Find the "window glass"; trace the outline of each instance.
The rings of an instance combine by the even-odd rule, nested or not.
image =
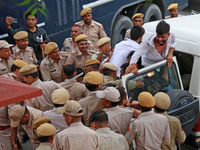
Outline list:
[[[174,62],[170,68],[166,65],[160,66],[151,70],[146,71],[137,76],[135,76],[135,75],[128,78],[127,77],[126,84],[127,92],[129,97],[132,97],[132,100],[137,100],[139,94],[144,91],[147,91],[154,95],[158,92],[165,92],[165,93],[172,89],[181,89],[180,81],[179,80],[177,71]]]

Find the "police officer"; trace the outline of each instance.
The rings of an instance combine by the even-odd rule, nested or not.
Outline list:
[[[41,124],[37,129],[38,140],[41,142],[39,146],[36,150],[51,150],[53,141],[54,135],[56,132],[56,128],[52,125],[49,123],[43,123],[45,124]]]
[[[83,33],[87,35],[88,36],[88,40],[90,40],[93,44],[96,49],[98,48],[97,46],[97,42],[99,39],[107,36],[104,30],[103,25],[93,20],[92,19],[92,9],[90,8],[84,8],[80,13],[80,14],[83,19],[84,20],[76,23],[76,24],[80,25]]]
[[[46,45],[45,50],[45,54],[47,55],[43,60],[41,63],[40,68],[41,73],[43,78],[43,80],[52,80],[58,83],[59,83],[65,80],[64,79],[62,72],[64,64],[65,64],[66,58],[65,56],[61,56],[58,46],[55,42],[50,42]]]
[[[61,87],[56,83],[53,81],[44,81],[42,82],[39,78],[39,74],[36,65],[30,64],[31,65],[27,65],[21,68],[19,71],[23,77],[25,82],[27,82],[29,85],[42,89],[43,94],[41,96],[34,98],[25,101],[26,105],[29,106],[33,107],[42,111],[50,110],[54,107],[52,102],[51,95],[53,91]]]
[[[99,150],[129,150],[129,147],[127,142],[124,136],[120,134],[116,133],[113,131],[111,131],[108,125],[108,116],[103,110],[99,110],[99,111],[94,112],[90,118],[91,127],[93,127],[95,129],[99,136],[99,140],[100,146]]]
[[[40,143],[34,129],[32,127],[33,122],[42,116],[42,111],[36,109],[28,106],[14,105],[11,109],[9,113],[9,117],[11,118],[11,124],[10,122],[11,130],[11,143],[13,148],[17,148],[17,132],[19,124],[21,124],[24,129],[28,135],[32,143],[34,149],[36,149],[39,145]]]
[[[119,107],[120,101],[120,94],[118,90],[116,88],[112,87],[107,87],[103,90],[105,91],[98,91],[97,93],[97,97],[100,98],[101,98],[102,103],[105,109],[106,107],[107,109],[105,112],[107,113],[109,120],[108,124],[109,124],[110,129],[117,132],[118,133],[125,135],[127,131],[131,120],[133,116],[133,111],[128,109],[126,109]]]
[[[135,13],[137,14],[133,15],[132,19],[134,27],[135,26],[142,26],[144,22],[144,18],[143,20],[144,16],[142,13]],[[126,38],[131,39],[131,34],[130,36],[131,32],[131,29],[129,29],[126,31],[125,38],[123,39],[128,39]]]
[[[162,114],[167,117],[168,121],[169,121],[170,135],[170,143],[171,144],[167,145],[164,143],[163,142],[161,146],[162,150],[169,150],[177,149],[176,142],[177,141],[181,143],[181,144],[185,141],[186,137],[185,133],[182,129],[182,127],[179,119],[173,116],[167,115],[166,111],[170,106],[171,102],[169,97],[166,93],[160,92],[159,92],[155,94],[154,97],[156,103],[154,109],[155,107],[154,111],[159,114]]]
[[[77,68],[85,69],[84,62],[90,59],[91,59],[92,55],[91,51],[88,50],[88,44],[87,39],[88,39],[87,35],[83,34],[78,35],[75,39],[76,44],[77,43],[79,49],[77,50],[79,51],[72,51],[68,57],[66,61],[65,65],[70,64],[72,64]]]
[[[85,62],[86,72],[87,73],[91,71],[98,71],[99,73],[100,63],[97,59],[91,59],[89,60],[88,60]]]
[[[78,46],[76,45],[75,41],[74,41],[77,36],[83,33],[81,31],[81,26],[77,24],[76,24],[72,26],[71,31],[70,38],[66,38],[63,43],[63,47],[62,47],[61,51],[63,51],[67,53],[67,57],[69,55],[71,51],[78,50]],[[91,50],[95,50],[93,45],[90,40],[89,42],[88,40],[88,49]]]
[[[53,150],[63,149],[64,150],[75,150],[81,149],[86,150],[92,150],[99,149],[99,145],[98,136],[96,132],[87,127],[82,124],[81,119],[83,115],[83,110],[80,104],[77,102],[73,100],[69,100],[71,101],[67,101],[65,109],[63,114],[67,123],[69,127],[56,134],[53,143]]]
[[[86,87],[89,91],[88,95],[84,98],[79,100],[79,102],[81,105],[83,109],[83,121],[86,126],[90,126],[89,119],[93,112],[103,109],[103,104],[102,106],[101,99],[99,98],[97,98],[96,93],[97,91],[101,90],[102,86],[103,77],[102,76],[99,72],[93,71],[91,71],[86,74],[84,78]]]
[[[64,129],[68,127],[65,121],[63,116],[62,111],[67,100],[69,100],[70,95],[69,94],[67,90],[63,88],[59,88],[61,89],[56,89],[52,94],[52,100],[54,107],[52,110],[46,111],[42,114],[45,116],[51,118],[51,123],[55,126],[57,130]]]
[[[170,4],[168,7],[168,10],[170,14],[170,17],[173,18],[178,17],[178,3],[172,3],[174,4]]]
[[[87,93],[88,95],[88,91],[87,89],[83,83],[80,83],[75,79],[74,78],[77,74],[75,70],[75,69],[74,65],[70,64],[67,65],[63,68],[64,72],[65,81],[62,83],[63,88],[64,88],[68,91],[70,95],[70,99],[74,100],[78,100],[77,101],[82,98],[86,97]]]
[[[0,75],[4,74],[9,73],[12,65],[13,59],[11,58],[11,54],[10,47],[14,45],[10,44],[8,44],[7,41],[3,40],[0,40]]]
[[[122,83],[120,79],[117,79],[117,74],[118,68],[113,64],[108,62],[108,63],[103,64],[102,69],[103,67],[103,76],[104,74],[103,79],[103,85],[105,85],[109,83],[115,84],[117,86],[121,86]]]
[[[17,59],[23,60],[24,61],[29,64],[37,64],[38,62],[34,52],[33,48],[28,46],[29,41],[28,40],[28,33],[25,31],[21,31],[17,32],[14,36],[15,41],[17,45],[12,48],[14,57]]]
[[[111,39],[108,37],[104,37],[100,39],[99,39],[97,43],[97,45],[100,51],[95,52],[92,56],[92,59],[96,59],[100,61],[102,65],[103,64],[106,62],[110,62],[109,61],[111,57],[111,43],[110,45]]]

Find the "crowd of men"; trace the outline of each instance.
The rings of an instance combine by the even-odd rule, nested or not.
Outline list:
[[[145,39],[142,38],[145,32],[143,25],[143,14],[137,13],[132,17],[134,26],[126,32],[125,40],[117,43],[112,51],[111,46],[111,39],[106,34],[102,25],[92,19],[92,8],[85,8],[80,13],[83,19],[72,26],[70,38],[65,38],[61,52],[56,42],[50,42],[45,30],[36,26],[37,20],[36,14],[32,16],[31,13],[26,14],[26,20],[27,26],[15,30],[11,27],[14,19],[10,17],[6,17],[6,23],[9,35],[15,39],[16,45],[9,44],[4,40],[0,40],[0,74],[8,78],[42,89],[42,95],[17,104],[13,104],[0,108],[0,149],[7,150],[14,150],[21,149],[24,141],[24,136],[19,130],[25,131],[30,139],[34,149],[41,150],[47,149],[78,150],[127,150],[131,149],[144,150],[176,149],[176,141],[183,143],[186,137],[178,118],[165,114],[170,105],[170,99],[168,95],[162,92],[158,92],[154,96],[150,93],[145,91],[139,94],[137,101],[133,101],[127,100],[127,92],[122,86],[122,82],[121,78],[124,74],[131,73],[138,74],[138,69],[153,64],[162,60],[167,59],[167,65],[171,67],[173,54],[176,43],[174,34],[170,32],[170,25],[164,21],[160,21],[156,28],[156,32]],[[172,18],[178,16],[178,4],[171,4],[168,8]],[[137,87],[144,86],[144,83],[138,82],[133,82],[130,86]]]

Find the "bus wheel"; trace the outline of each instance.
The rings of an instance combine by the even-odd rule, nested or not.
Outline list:
[[[131,20],[131,19],[126,16],[121,15],[117,17],[115,22],[114,25],[113,31],[112,34],[112,46],[113,46],[119,42],[123,40],[124,40],[124,35],[125,37],[126,30],[130,29],[133,25],[132,21]]]
[[[144,4],[139,10],[139,12],[144,14],[144,23],[153,21],[157,20],[161,20],[162,18],[162,14],[159,7],[155,4],[151,4],[151,3],[146,5]]]

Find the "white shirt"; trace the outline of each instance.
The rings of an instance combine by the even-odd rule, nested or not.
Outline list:
[[[142,56],[142,65],[145,66],[145,67],[153,64],[163,60],[166,59],[167,56],[169,52],[169,49],[173,47],[174,49],[176,44],[175,35],[172,33],[171,33],[167,41],[167,45],[166,49],[161,56],[155,48],[154,41],[156,34],[152,34],[147,37],[140,45],[137,51],[132,55],[131,59],[130,64],[135,63],[137,63],[138,59]]]
[[[120,69],[122,68],[120,68],[123,64],[127,62],[127,57],[130,52],[135,51],[136,51],[139,46],[140,45],[136,42],[130,39],[125,40],[127,41],[122,41],[119,43],[115,45],[114,51],[110,61],[112,63],[118,68],[117,75],[119,78],[120,74]]]

